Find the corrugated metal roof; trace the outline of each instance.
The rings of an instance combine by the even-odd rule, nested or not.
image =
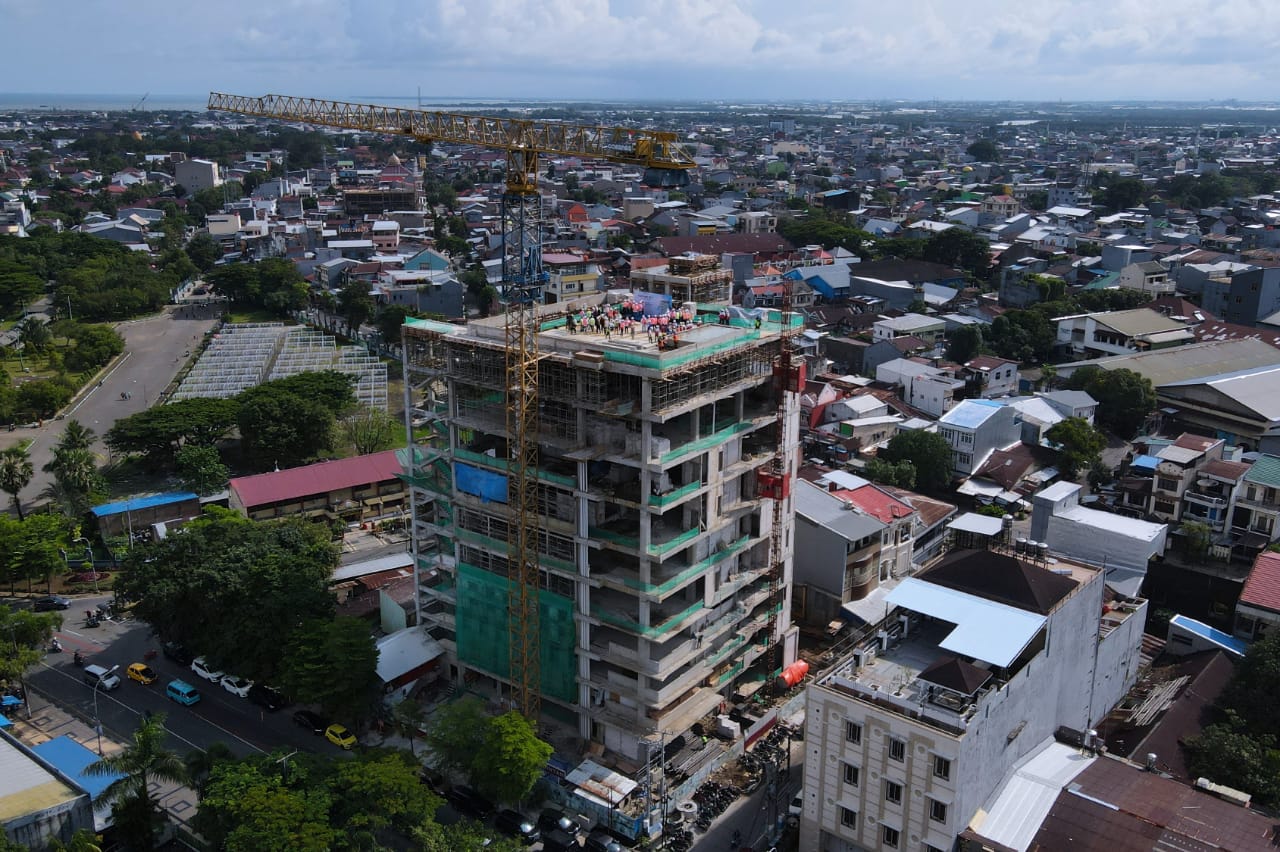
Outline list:
[[[1280,553],[1264,552],[1258,556],[1246,581],[1239,598],[1240,603],[1259,607],[1280,613]]]
[[[1268,454],[1263,454],[1256,459],[1244,477],[1244,481],[1274,487],[1280,487],[1280,457]]]
[[[389,450],[373,454],[323,462],[285,470],[232,479],[230,483],[231,490],[237,493],[244,507],[253,507],[318,494],[324,494],[351,487],[390,480],[404,471],[395,451]]]
[[[984,838],[1021,852],[1028,848],[1062,789],[1097,758],[1085,755],[1078,749],[1062,743],[1051,741],[1031,755],[1009,775],[997,791],[969,825]]]
[[[193,500],[199,500],[198,495],[191,492],[170,492],[131,499],[94,507],[90,510],[97,517],[102,517]]]
[[[73,779],[95,800],[115,781],[125,776],[118,773],[96,776],[91,776],[84,773],[84,768],[99,760],[99,756],[90,749],[68,736],[64,735],[31,747],[32,751],[67,776]]]
[[[1029,643],[1046,622],[1046,617],[914,578],[907,578],[886,597],[889,604],[906,608],[957,625],[938,646],[945,650],[1006,668]]]

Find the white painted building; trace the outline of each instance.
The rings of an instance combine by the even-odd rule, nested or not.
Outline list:
[[[1007,773],[1062,726],[1083,732],[1100,722],[1136,681],[1147,601],[1122,598],[1104,613],[1104,572],[1067,561],[1028,562],[1005,551],[972,550],[951,554],[934,568],[903,581],[886,596],[887,619],[871,628],[849,657],[808,688],[806,715],[805,762],[799,849],[826,852],[891,849],[948,851]]]

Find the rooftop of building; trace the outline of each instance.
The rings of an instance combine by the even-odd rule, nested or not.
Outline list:
[[[937,566],[917,576],[904,579],[884,597],[886,617],[881,623],[869,625],[863,642],[820,681],[825,686],[906,715],[958,735],[964,732],[986,693],[1015,674],[1042,649],[1048,614],[1077,588],[1099,576],[1096,569],[1057,558],[1036,566],[995,550],[968,550],[951,553]],[[1129,602],[1115,608],[1117,624],[1139,607]]]
[[[705,359],[760,346],[763,341],[776,339],[784,328],[780,310],[745,311],[722,304],[672,305],[668,297],[637,291],[612,291],[534,308],[539,321],[538,350],[541,355],[569,358],[592,364],[604,362],[658,370],[687,368]],[[408,328],[437,333],[462,341],[498,347],[506,347],[506,317],[500,314],[458,325],[420,319],[405,320]],[[612,329],[596,331],[594,324],[575,321],[572,332],[567,318],[589,316],[598,310],[606,312],[615,320]],[[803,329],[804,317],[797,313],[789,317],[792,330]],[[651,320],[662,334],[648,334],[645,319]],[[728,310],[727,324],[721,322],[721,313]]]
[[[1274,367],[1277,362],[1276,349],[1261,340],[1247,339],[1192,343],[1173,348],[1068,363],[1059,366],[1059,375],[1068,375],[1076,368],[1093,365],[1106,369],[1126,369],[1134,371],[1147,378],[1157,387],[1176,382],[1183,382],[1261,367]]]
[[[319,494],[326,494],[347,488],[394,479],[404,469],[394,449],[383,452],[349,458],[321,462],[304,466],[232,479],[229,488],[236,493],[244,506],[251,507]]]
[[[1280,456],[1268,454],[1263,454],[1255,460],[1245,475],[1245,481],[1272,487],[1280,487]]]
[[[1268,420],[1280,420],[1280,354],[1273,349],[1275,356],[1271,364],[1211,376],[1166,383],[1165,388],[1184,387],[1196,385],[1204,385],[1220,393],[1232,401],[1249,409]]]
[[[992,400],[980,399],[968,399],[962,401],[944,414],[938,421],[942,424],[967,428],[978,428],[990,418],[1000,409],[1004,407],[1003,403]]]
[[[1265,551],[1257,556],[1239,597],[1239,603],[1280,613],[1280,553]]]

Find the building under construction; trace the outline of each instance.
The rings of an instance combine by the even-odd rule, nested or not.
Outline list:
[[[792,517],[773,524],[779,480],[770,474],[780,446],[793,457],[798,450],[798,395],[790,392],[780,418],[774,368],[784,316],[775,311],[758,319],[727,315],[726,303],[671,303],[660,293],[613,292],[537,308],[539,658],[542,715],[575,726],[580,737],[640,763],[647,759],[646,738],[681,735],[747,682],[766,680],[796,657],[796,633],[790,623]],[[507,357],[503,316],[457,325],[410,319],[404,329],[407,406],[416,410],[410,470],[420,620],[450,654],[455,679],[506,697],[511,687],[508,542],[513,488],[506,409]],[[772,537],[781,528],[782,560],[771,550]]]

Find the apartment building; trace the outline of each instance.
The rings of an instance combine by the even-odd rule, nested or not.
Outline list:
[[[1177,521],[1181,515],[1184,496],[1206,510],[1211,510],[1220,526],[1225,517],[1226,502],[1223,496],[1211,496],[1204,491],[1195,490],[1199,469],[1209,462],[1222,459],[1224,441],[1184,432],[1171,444],[1156,451],[1157,462],[1153,483],[1151,502],[1148,512],[1161,521]]]
[[[773,360],[781,328],[777,312],[761,322],[719,319],[724,304],[678,305],[668,329],[679,329],[676,339],[589,332],[583,323],[571,331],[562,305],[538,305],[539,529],[541,683],[543,716],[575,727],[580,738],[634,761],[647,757],[642,738],[659,732],[680,733],[715,709],[741,679],[765,674],[763,657],[771,643],[786,664],[796,659],[796,632],[790,623],[791,546],[794,514],[784,510],[781,522],[786,551],[778,598],[772,594],[769,567],[774,511],[790,503],[790,482],[771,473],[778,416]],[[404,329],[406,375],[425,417],[408,459],[421,625],[446,649],[455,679],[501,696],[509,686],[508,562],[510,436],[505,415],[507,376],[504,318],[492,317],[461,326],[411,319]],[[637,304],[669,305],[656,294],[635,293],[612,303],[602,294],[568,303],[580,310],[636,311]],[[786,451],[798,455],[800,369],[791,376],[783,417]]]
[[[601,289],[602,277],[599,265],[584,254],[573,252],[548,252],[543,255],[543,260],[548,276],[548,281],[543,290],[545,302],[550,303],[575,299],[581,296],[595,294]]]
[[[999,402],[983,399],[971,399],[962,401],[941,415],[939,432],[952,448],[954,473],[958,476],[967,476],[980,469],[993,452],[1019,442],[1021,437],[1021,420],[1017,409]]]
[[[199,159],[190,159],[177,162],[174,167],[176,183],[182,186],[190,196],[199,191],[219,186],[222,182],[218,164],[212,161]]]
[[[1148,308],[1075,315],[1057,318],[1057,343],[1073,355],[1091,357],[1126,354],[1161,349],[1193,342],[1194,335],[1186,323],[1173,319]]]
[[[901,582],[887,597],[887,618],[870,628],[847,659],[812,684],[807,692],[806,753],[799,848],[824,852],[895,849],[935,852],[952,849],[956,839],[1013,766],[1063,727],[1086,731],[1101,720],[1137,680],[1146,600],[1117,597],[1105,587],[1103,571],[1064,560],[1032,560],[1001,549],[954,551],[933,568]]]
[[[1243,478],[1232,516],[1232,532],[1242,539],[1246,547],[1262,549],[1280,539],[1280,456],[1266,454],[1257,458]]]

